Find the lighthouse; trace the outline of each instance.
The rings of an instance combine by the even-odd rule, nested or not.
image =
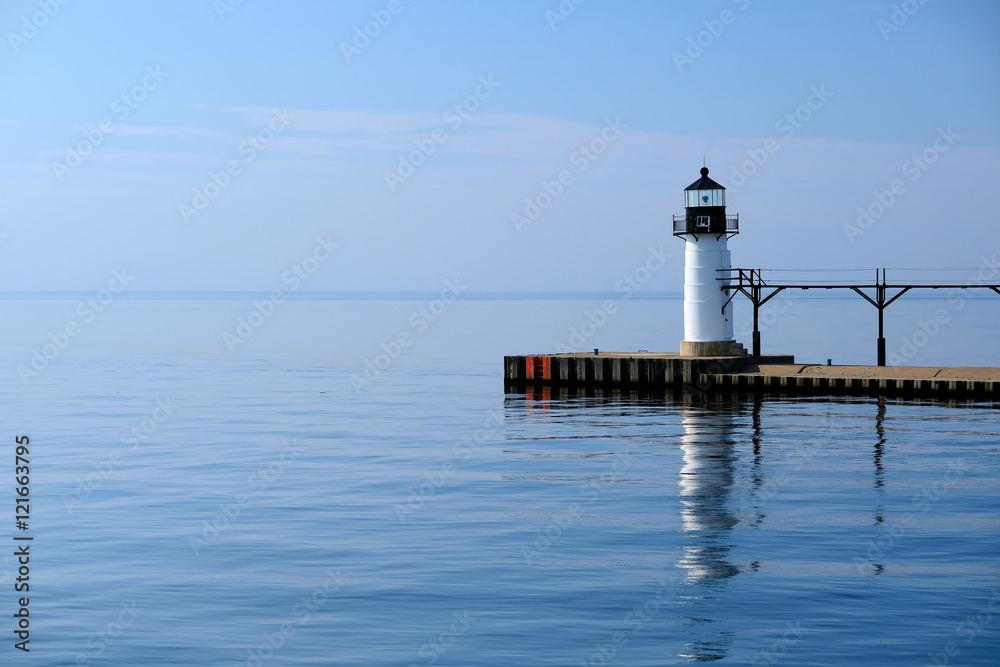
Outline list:
[[[680,346],[681,355],[695,357],[744,355],[747,351],[733,339],[733,306],[724,287],[729,284],[728,275],[731,264],[728,240],[739,233],[738,216],[727,217],[724,187],[709,178],[709,169],[703,166],[700,178],[685,189],[685,216],[674,216],[674,234],[685,241],[684,338]]]

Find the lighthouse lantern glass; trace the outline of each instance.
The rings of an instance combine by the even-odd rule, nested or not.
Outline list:
[[[686,200],[685,207],[712,207],[725,206],[725,190],[721,189],[701,189],[697,190],[685,190]]]

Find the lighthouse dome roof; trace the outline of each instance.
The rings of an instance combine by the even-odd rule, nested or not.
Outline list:
[[[710,178],[708,176],[709,171],[707,167],[703,167],[700,172],[702,177],[684,190],[725,190],[725,188]]]

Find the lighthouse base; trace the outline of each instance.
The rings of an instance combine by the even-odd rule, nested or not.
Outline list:
[[[748,354],[743,345],[735,341],[680,341],[680,355],[683,357],[701,357],[742,356]]]

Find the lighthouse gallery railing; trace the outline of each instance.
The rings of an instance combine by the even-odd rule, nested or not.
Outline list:
[[[673,221],[673,230],[675,234],[680,233],[685,233],[688,231],[687,224],[687,216],[676,216],[675,214]],[[726,218],[726,229],[727,233],[739,233],[739,223],[738,216]]]

